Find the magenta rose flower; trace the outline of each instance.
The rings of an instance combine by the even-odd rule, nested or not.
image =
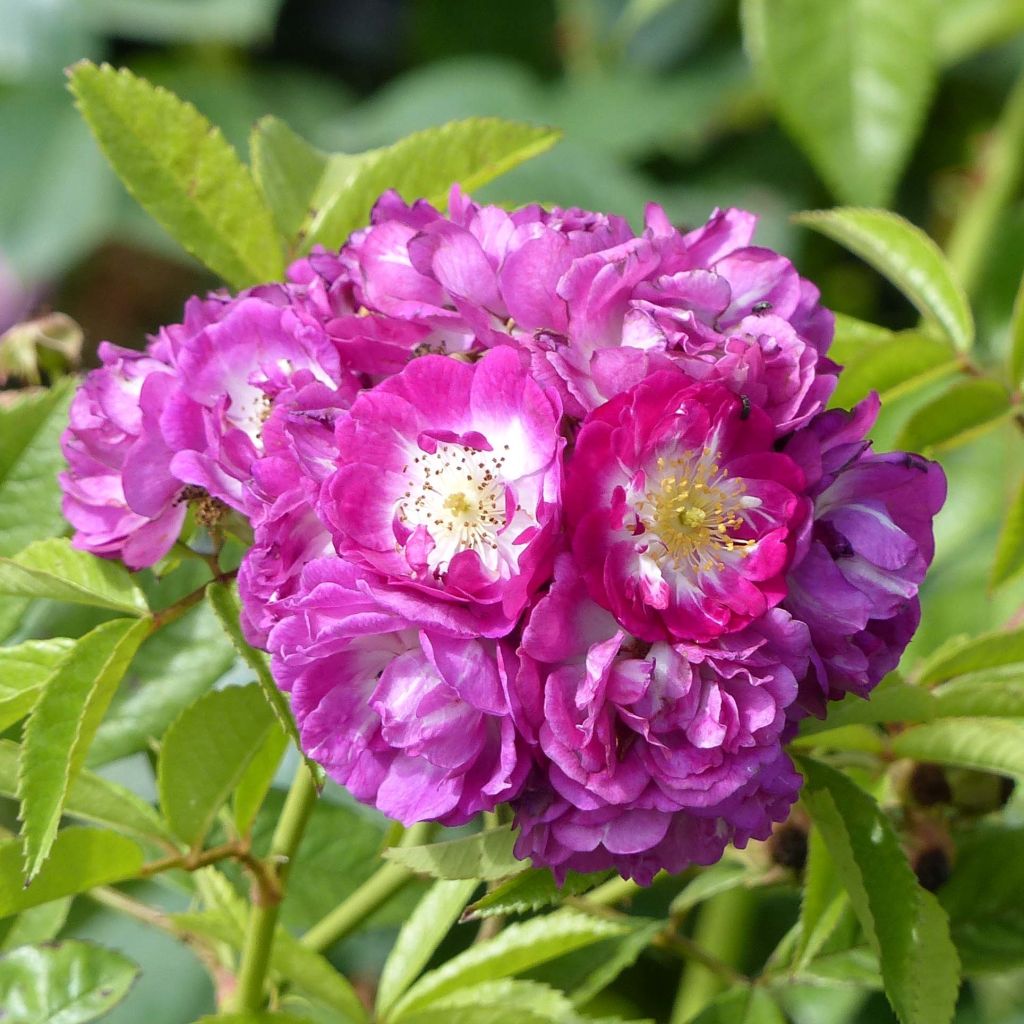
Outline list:
[[[333,531],[338,555],[379,574],[393,584],[407,586],[449,608],[470,609],[479,635],[501,636],[509,632],[531,595],[547,578],[560,524],[561,454],[564,443],[558,432],[560,409],[556,397],[535,384],[516,351],[506,347],[486,354],[475,365],[433,355],[416,359],[399,374],[359,396],[338,426],[338,468],[323,487],[318,512]]]
[[[459,352],[507,343],[538,330],[566,328],[567,305],[556,293],[557,282],[578,256],[617,244],[634,235],[624,219],[575,209],[547,211],[535,204],[512,212],[471,202],[456,186],[450,195],[448,218],[423,200],[409,206],[395,193],[384,193],[374,210],[370,229],[355,234],[343,252],[342,263],[357,283],[354,294],[366,310],[427,328],[419,342],[440,352]]]
[[[536,765],[522,797],[514,802],[521,833],[516,854],[553,867],[561,877],[567,869],[587,871],[613,868],[646,884],[660,868],[678,872],[690,864],[717,861],[728,841],[741,846],[751,837],[765,838],[795,798],[799,779],[782,750],[781,737],[811,650],[806,627],[781,610],[771,611],[748,628],[709,644],[646,644],[624,631],[615,619],[588,599],[586,585],[567,556],[561,557],[552,589],[532,610],[521,644],[523,664],[517,679],[517,714],[523,732],[537,745]]]
[[[163,345],[155,345],[150,354],[142,354],[103,342],[99,347],[101,367],[89,373],[72,401],[68,427],[60,441],[69,469],[58,477],[63,491],[62,512],[75,529],[73,540],[75,547],[106,557],[121,558],[131,569],[156,564],[168,551],[178,537],[186,511],[185,505],[174,500],[181,484],[175,484],[166,500],[148,515],[130,506],[122,473],[144,430],[144,414],[139,397],[149,381],[174,383],[173,371]]]
[[[358,379],[342,370],[337,350],[318,323],[295,309],[287,288],[274,286],[253,290],[233,300],[208,300],[180,330],[166,334],[177,373],[174,381],[163,382],[156,428],[126,467],[126,486],[131,486],[130,477],[171,479],[197,486],[241,512],[245,507],[244,489],[252,474],[252,465],[262,452],[262,427],[278,394],[310,380],[346,390],[352,398],[360,385]],[[153,474],[158,464],[167,470]]]
[[[458,631],[428,603],[395,596],[371,574],[335,557],[311,562],[303,572],[300,592],[281,602],[280,620],[269,635],[276,681],[290,694],[304,749],[357,798],[406,824],[429,819],[456,826],[518,793],[530,765],[510,716],[507,673],[512,653],[500,642],[455,635]]]
[[[809,509],[803,473],[791,458],[774,450],[774,424],[762,410],[744,402],[718,383],[695,384],[679,371],[658,372],[592,412],[582,424],[569,465],[566,489],[566,510],[573,553],[594,600],[609,610],[626,629],[644,640],[707,640],[742,628],[777,605],[786,595],[785,575]]]
[[[661,208],[651,205],[643,235],[576,260],[556,285],[569,313],[561,342],[555,341],[547,358],[572,395],[566,408],[580,416],[658,368],[674,364],[696,379],[718,379],[766,410],[781,435],[806,422],[824,406],[836,383],[838,367],[825,357],[833,329],[833,315],[819,305],[817,288],[800,278],[789,261],[775,252],[750,245],[757,218],[740,210],[716,211],[706,225],[685,235],[673,228]]]

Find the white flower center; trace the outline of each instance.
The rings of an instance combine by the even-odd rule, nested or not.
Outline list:
[[[403,469],[408,485],[397,504],[396,513],[400,521],[409,528],[426,527],[436,545],[428,556],[428,564],[434,576],[440,579],[455,554],[467,550],[476,551],[484,565],[490,571],[496,571],[501,561],[513,554],[500,535],[506,526],[506,485],[503,469],[508,457],[505,453],[480,451],[454,443],[438,442],[434,453],[417,452]]]

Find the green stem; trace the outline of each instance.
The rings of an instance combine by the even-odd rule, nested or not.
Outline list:
[[[327,949],[348,935],[370,915],[416,877],[410,869],[396,863],[387,862],[338,906],[310,928],[301,938],[301,944],[318,952]],[[413,826],[403,836],[399,844],[403,846],[417,845],[428,840],[435,827],[432,823],[424,822]]]
[[[977,169],[978,183],[966,200],[948,239],[947,250],[950,262],[967,292],[972,293],[976,288],[990,252],[993,235],[1006,208],[1013,200],[1020,183],[1024,159],[1024,74],[1018,80],[1008,98],[998,122],[987,141]]]
[[[603,906],[611,906],[636,895],[642,889],[634,881],[617,878],[613,878],[585,894],[583,898],[587,903]]]
[[[719,894],[706,902],[698,918],[692,942],[686,942],[686,954],[692,959],[685,967],[669,1024],[685,1024],[695,1018],[724,986],[723,969],[732,969],[743,948],[754,905],[750,891],[743,888],[737,888]],[[739,980],[742,976],[737,973],[728,980]],[[696,959],[696,951],[700,951],[701,959]]]
[[[234,1005],[238,1011],[257,1011],[262,1007],[265,982],[270,964],[279,908],[289,868],[297,850],[318,795],[316,784],[305,762],[300,762],[272,837],[266,863],[277,884],[276,889],[266,885],[257,876],[242,954]]]

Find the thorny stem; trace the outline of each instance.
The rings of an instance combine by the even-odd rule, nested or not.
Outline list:
[[[204,850],[173,854],[144,864],[139,873],[139,877],[146,878],[167,870],[178,869],[194,871],[225,859],[233,858],[245,861],[250,857],[248,846],[238,841],[234,841]]]
[[[301,938],[301,943],[308,948],[319,951],[329,948],[346,936],[366,918],[416,877],[410,869],[396,863],[387,862],[337,907],[309,929]],[[406,832],[399,844],[403,846],[417,845],[428,840],[435,827],[433,823],[426,822],[415,825]]]
[[[723,987],[723,981],[734,983],[747,981],[731,964],[742,948],[753,905],[750,892],[742,887],[719,894],[706,902],[697,920],[696,930],[692,941],[676,934],[670,938],[671,946],[690,959],[683,973],[670,1019],[670,1024],[685,1024],[695,1018]]]
[[[228,582],[234,579],[237,574],[237,569],[225,572],[218,572],[213,578],[161,611],[154,614],[151,620],[150,632],[154,633],[182,617],[187,612],[204,599],[207,587],[212,583],[219,582]]]
[[[270,965],[279,908],[289,868],[297,850],[318,794],[315,779],[304,761],[299,764],[271,841],[266,860],[256,862],[266,871],[256,872],[251,906],[242,953],[237,986],[233,1001],[235,1008],[241,1011],[258,1011],[262,1006],[265,981]]]

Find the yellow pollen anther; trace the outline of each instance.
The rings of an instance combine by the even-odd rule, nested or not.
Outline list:
[[[694,506],[689,506],[680,513],[678,518],[683,525],[692,528],[701,526],[707,518],[707,513],[704,509]]]
[[[637,514],[645,525],[644,542],[655,557],[659,554],[678,571],[704,572],[724,569],[723,556],[736,552],[744,556],[755,541],[733,535],[747,524],[742,501],[745,489],[740,480],[729,480],[709,449],[677,459],[658,458],[659,476],[652,489],[645,493],[636,507]]]
[[[457,492],[448,496],[443,503],[445,509],[457,516],[465,516],[472,510],[472,506],[466,497],[462,492]]]

